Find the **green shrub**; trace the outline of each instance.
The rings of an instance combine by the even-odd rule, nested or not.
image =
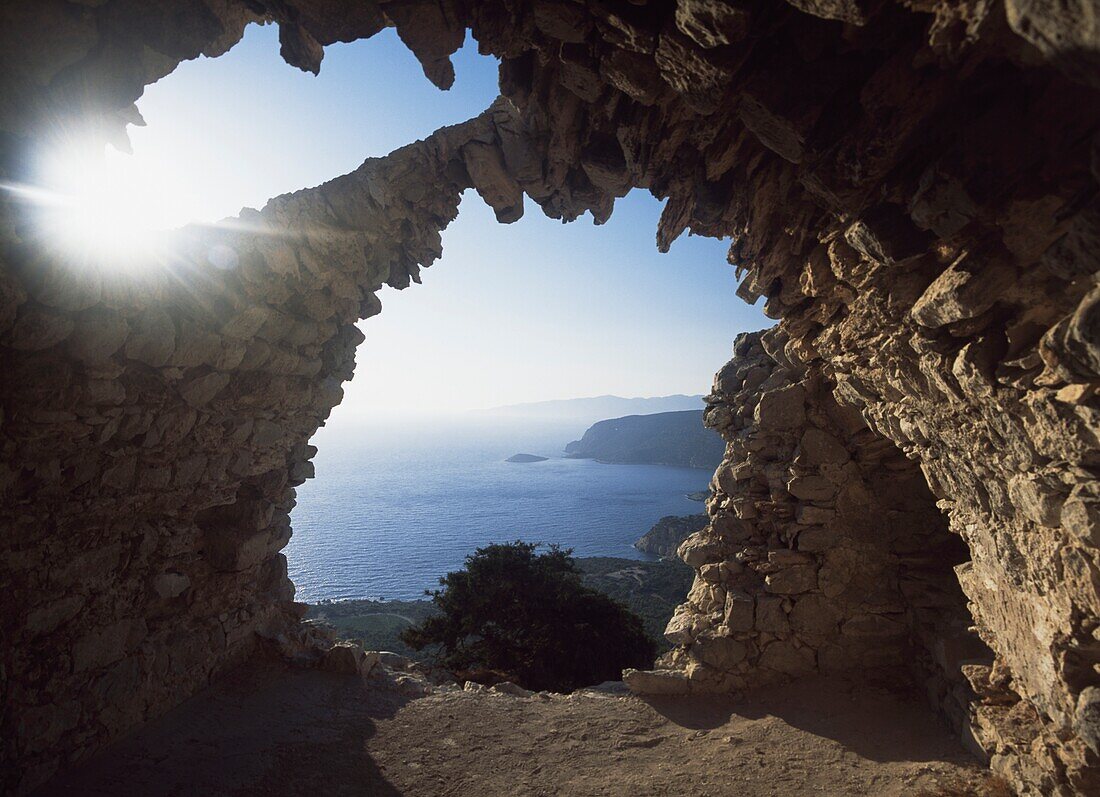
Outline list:
[[[492,671],[530,689],[564,691],[619,678],[624,667],[644,668],[651,664],[656,651],[639,618],[613,599],[584,586],[570,551],[551,545],[543,552],[536,552],[540,545],[518,542],[485,546],[466,558],[465,568],[440,578],[441,589],[429,593],[439,613],[401,634],[404,642],[418,650],[437,644],[436,662],[451,670]]]

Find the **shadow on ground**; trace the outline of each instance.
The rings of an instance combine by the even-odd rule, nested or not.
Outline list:
[[[266,662],[240,668],[165,716],[138,730],[72,771],[55,778],[38,793],[42,797],[182,797],[186,795],[250,797],[348,795],[359,797],[399,797],[401,793],[385,779],[367,751],[367,741],[375,732],[376,720],[393,715],[407,699],[392,691],[381,692],[359,676],[293,668]]]
[[[88,797],[398,797],[546,797],[550,795],[625,797],[692,794],[698,797],[788,797],[795,794],[902,796],[937,791],[946,784],[979,780],[983,772],[927,709],[914,699],[838,680],[808,682],[758,691],[738,703],[720,698],[639,698],[586,690],[569,695],[516,696],[493,690],[433,686],[414,673],[379,670],[366,679],[264,662],[240,669],[184,705],[46,786],[40,794]]]
[[[673,724],[692,730],[711,730],[725,726],[736,720],[758,720],[774,717],[786,725],[835,742],[864,759],[877,762],[914,762],[943,760],[946,744],[951,745],[951,734],[942,722],[932,714],[922,696],[899,687],[889,688],[838,678],[812,678],[787,685],[758,689],[737,699],[718,696],[652,697],[644,701]]]

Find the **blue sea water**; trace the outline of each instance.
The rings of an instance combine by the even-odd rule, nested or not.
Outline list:
[[[564,445],[584,432],[584,425],[483,420],[431,424],[394,424],[388,428],[324,429],[314,438],[316,478],[298,488],[298,503],[291,516],[295,533],[285,551],[299,601],[313,602],[326,599],[415,599],[436,586],[441,575],[461,567],[465,557],[481,545],[516,540],[561,544],[580,556],[612,556],[639,559],[653,558],[634,549],[631,544],[664,515],[702,513],[702,504],[687,499],[685,494],[706,488],[710,474],[703,470],[647,465],[617,465],[560,458]],[[503,460],[517,452],[552,457],[546,462],[509,464]]]

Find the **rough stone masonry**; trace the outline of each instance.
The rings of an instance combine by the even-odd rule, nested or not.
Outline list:
[[[667,201],[656,240],[662,250],[683,232],[729,237],[744,299],[764,297],[777,329],[741,339],[716,380],[706,420],[728,439],[727,459],[715,475],[709,526],[680,550],[699,578],[668,631],[680,646],[654,673],[631,675],[637,689],[728,690],[820,670],[913,666],[935,702],[1022,794],[1095,792],[1100,782],[1100,453],[1097,440],[1100,376],[1100,12],[1093,0],[585,0],[156,0],[43,0],[0,7],[0,180],[20,183],[33,149],[74,126],[122,146],[143,88],[191,57],[224,53],[252,20],[278,22],[284,59],[305,70],[319,70],[325,46],[394,28],[438,87],[454,81],[449,59],[470,29],[482,52],[500,57],[500,99],[483,115],[212,230],[183,230],[168,245],[173,255],[140,279],[79,268],[25,222],[25,207],[6,191],[0,208],[0,577],[1,788],[22,791],[183,699],[268,639],[301,633],[283,558],[295,485],[311,475],[309,439],[351,378],[358,320],[378,313],[381,285],[404,287],[441,254],[441,233],[472,186],[505,223],[521,216],[526,196],[552,218],[607,220],[617,197],[640,187]]]

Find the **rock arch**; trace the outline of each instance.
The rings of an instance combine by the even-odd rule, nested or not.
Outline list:
[[[482,51],[500,56],[502,101],[482,115],[320,187],[278,198],[238,227],[181,236],[182,259],[156,284],[127,288],[70,277],[18,223],[18,209],[5,202],[0,277],[0,448],[0,511],[6,522],[0,578],[13,598],[4,608],[4,769],[27,788],[58,766],[180,699],[267,636],[297,633],[279,547],[286,539],[293,484],[309,475],[308,435],[338,398],[357,338],[352,321],[377,312],[376,287],[405,285],[439,254],[439,234],[472,184],[505,222],[520,212],[524,193],[552,217],[607,219],[616,196],[641,186],[668,200],[656,237],[662,249],[684,231],[734,238],[729,260],[743,273],[742,297],[764,297],[781,331],[761,342],[772,360],[803,373],[919,467],[972,560],[960,575],[979,630],[996,655],[995,681],[1020,696],[1012,708],[982,694],[994,765],[1026,792],[1067,793],[1095,788],[1100,738],[1097,386],[1100,382],[1097,147],[1097,36],[1090,2],[735,2],[461,2],[457,0],[163,0],[159,3],[48,1],[4,10],[4,103],[0,104],[3,180],[20,180],[22,155],[59,120],[79,121],[118,141],[140,90],[186,58],[227,50],[250,20],[275,20],[288,62],[316,71],[326,43],[364,38],[391,24],[441,88],[452,80],[448,59],[470,27]],[[236,266],[222,271],[209,262],[213,245],[236,254]],[[720,425],[729,390],[721,374],[711,419]],[[764,391],[751,406],[779,401]]]

